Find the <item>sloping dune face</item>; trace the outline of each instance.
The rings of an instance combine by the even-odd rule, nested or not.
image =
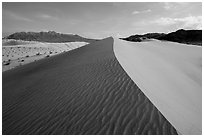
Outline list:
[[[3,129],[2,127],[3,134],[91,134],[89,135],[98,134],[177,134],[175,129],[171,125],[141,91],[125,72],[120,65],[115,57],[113,50],[113,38],[108,38],[98,42],[58,55],[25,65],[3,73],[3,87],[2,92],[3,104],[2,113]]]
[[[138,86],[142,91],[158,109],[177,130],[182,134],[201,134],[202,128],[202,51],[201,47],[190,45],[181,44],[170,42],[162,42],[157,40],[153,40],[148,42],[142,42],[138,43],[123,41],[118,39],[114,39],[114,50],[117,58],[121,65],[131,78]]]

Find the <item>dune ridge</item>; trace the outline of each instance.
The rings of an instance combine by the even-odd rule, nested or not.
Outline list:
[[[68,134],[72,135],[87,134],[91,135],[98,134],[121,134],[177,134],[176,130],[171,125],[141,91],[125,72],[118,62],[113,52],[113,38],[108,38],[103,40],[90,44],[80,48],[32,63],[4,72],[3,71],[2,97],[3,101],[2,106],[2,130],[3,134]]]

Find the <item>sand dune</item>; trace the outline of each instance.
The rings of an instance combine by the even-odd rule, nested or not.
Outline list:
[[[4,40],[2,44],[6,46],[3,46],[2,53],[2,57],[3,65],[2,63],[3,69],[1,70],[5,71],[21,65],[23,65],[31,62],[36,61],[43,58],[48,57],[68,51],[78,48],[87,44],[89,43],[84,42],[78,42],[58,43],[48,43],[23,41],[21,40]],[[19,45],[11,45],[13,44],[21,44]]]
[[[201,47],[190,45],[181,44],[172,42],[162,42],[157,40],[153,40],[148,42],[143,42],[137,43],[120,40],[115,38],[114,41],[114,50],[117,58],[122,66],[131,78],[138,86],[150,100],[181,134],[202,134],[202,51]]]
[[[108,38],[68,52],[25,65],[8,71],[3,72],[2,96],[3,100],[2,115],[3,129],[2,127],[3,134],[91,134],[89,135],[98,134],[177,134],[174,128],[162,115],[124,71],[118,62],[113,51],[113,38]]]

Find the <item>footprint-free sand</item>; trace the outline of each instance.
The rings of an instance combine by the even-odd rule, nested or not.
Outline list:
[[[47,58],[3,72],[2,77],[2,130],[3,134],[78,134],[88,134],[90,135],[97,134],[177,134],[176,129],[172,126],[129,77],[120,65],[115,56],[113,50],[113,38],[109,38],[93,43],[71,51]]]
[[[124,69],[130,77],[138,86],[142,91],[158,109],[177,130],[180,134],[202,134],[202,49],[200,46],[181,44],[179,43],[154,40],[143,42],[129,42],[115,38],[114,41],[114,50],[117,58],[119,62]]]

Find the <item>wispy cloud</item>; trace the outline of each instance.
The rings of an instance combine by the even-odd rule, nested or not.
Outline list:
[[[152,11],[150,9],[146,9],[148,10],[138,11],[136,10],[132,12],[133,15],[143,13],[147,13]]]
[[[186,2],[163,2],[162,5],[163,3],[163,7],[165,10],[169,10],[180,9],[184,7],[188,7],[190,3]]]
[[[133,21],[132,26],[137,27],[145,27],[143,26],[148,25],[148,22],[144,20],[142,20],[138,21],[134,22]]]
[[[16,20],[29,22],[33,22],[34,21],[30,19],[21,15],[19,15],[8,10],[4,10],[3,12],[3,16],[4,18],[8,18]]]
[[[174,7],[173,3],[165,2],[164,3],[164,9],[168,10]]]
[[[202,16],[188,16],[183,18],[178,18],[162,17],[160,18],[151,22],[152,23],[156,23],[156,24],[165,26],[168,25],[177,25],[183,28],[190,29],[201,29],[202,27]]]
[[[39,15],[38,16],[38,17],[44,19],[48,19],[57,20],[58,18],[57,17],[46,14],[41,14]]]
[[[139,14],[141,12],[137,11],[133,11],[132,14],[134,15],[135,14]]]

